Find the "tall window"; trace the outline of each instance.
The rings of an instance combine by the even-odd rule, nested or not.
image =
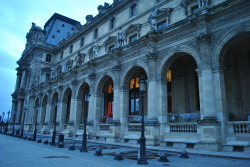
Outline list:
[[[97,27],[94,31],[94,38],[95,40],[98,36],[98,29]]]
[[[73,45],[71,45],[70,48],[69,53],[71,54],[73,51]]]
[[[131,8],[131,17],[133,17],[137,15],[137,7],[135,3]]]
[[[139,79],[140,78],[136,77],[130,80],[129,102],[129,114],[132,115],[139,115],[139,82],[138,84]]]
[[[68,95],[67,100],[67,105],[66,118],[66,123],[70,122],[69,121],[70,115],[71,101],[71,91]]]
[[[60,59],[63,59],[63,50],[60,54]]]
[[[157,30],[159,31],[167,27],[167,25],[166,21],[164,21],[157,24]]]
[[[83,37],[82,37],[80,42],[80,46],[83,47],[84,45],[85,38]]]
[[[104,119],[105,117],[104,121],[103,119],[104,123],[110,123],[112,121],[113,115],[113,108],[112,110],[113,106],[113,84],[108,84],[110,85],[107,85],[104,91]]]
[[[115,18],[113,17],[110,21],[110,29],[116,28],[115,27]]]
[[[135,34],[129,37],[129,41],[130,43],[136,41],[138,39],[137,34]]]
[[[170,70],[168,70],[166,75],[167,81],[167,95],[168,97],[167,96],[168,104],[168,112],[172,112],[172,71]]]
[[[51,62],[51,57],[53,57],[49,54],[47,54],[46,57],[46,62]]]

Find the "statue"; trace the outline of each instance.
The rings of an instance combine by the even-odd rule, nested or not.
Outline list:
[[[75,67],[78,67],[82,65],[82,57],[80,52],[78,52],[77,56],[75,58]]]
[[[124,32],[125,31],[121,30],[121,26],[119,30],[118,29],[118,34],[117,39],[119,47],[120,46],[124,46],[125,42],[125,37]]]
[[[50,74],[51,79],[54,79],[55,77],[55,68],[53,66],[51,70],[51,76]]]
[[[203,7],[207,7],[208,5],[208,0],[198,0],[198,4],[199,8]]]
[[[152,12],[151,12],[149,17],[148,20],[150,20],[151,32],[157,32],[157,22],[156,21],[157,13],[153,8]]]
[[[95,58],[98,57],[99,50],[99,46],[97,42],[96,42],[93,47],[93,56],[91,57]]]
[[[65,60],[62,64],[62,73],[66,72],[66,63]]]

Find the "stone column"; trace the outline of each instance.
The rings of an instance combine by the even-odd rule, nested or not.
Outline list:
[[[119,65],[115,65],[113,68],[115,75],[114,82],[114,86],[113,93],[114,91],[113,104],[113,121],[118,122],[120,122],[120,76],[121,66]]]
[[[225,139],[226,135],[225,126],[225,122],[228,121],[227,105],[226,96],[226,92],[224,74],[224,69],[220,64],[216,64],[218,65],[213,66],[214,85],[215,90],[216,108],[217,117],[218,119],[221,123],[221,138],[224,139]]]
[[[72,83],[72,93],[71,100],[70,111],[70,115],[69,122],[72,122],[70,123],[74,122],[76,125],[76,113],[77,105],[76,107],[77,103],[77,89],[76,91],[77,85],[77,80],[74,80],[70,83]]]
[[[20,89],[24,89],[25,88],[26,78],[26,70],[23,70],[22,75],[21,82]]]
[[[204,111],[202,116],[200,117],[204,118],[198,122],[200,127],[201,138],[199,143],[198,144],[198,148],[202,150],[207,150],[216,151],[221,150],[221,131],[220,124],[217,120],[215,100],[215,91],[213,74],[212,69],[212,63],[211,59],[212,59],[210,48],[210,35],[206,32],[207,33],[202,33],[197,37],[197,41],[199,44],[201,54],[202,64],[202,92],[204,96],[202,96]]]
[[[157,119],[158,113],[158,105],[157,101],[158,97],[157,90],[160,88],[157,88],[156,79],[156,65],[157,55],[154,53],[150,53],[147,55],[149,63],[149,68],[148,85],[147,94],[147,98],[148,104],[147,102],[148,108],[147,106],[148,114],[148,120],[151,120],[158,121],[158,117]]]
[[[218,118],[216,116],[215,103],[215,95],[214,90],[215,92],[214,85],[212,69],[211,61],[210,44],[210,35],[208,34],[201,34],[197,39],[200,48],[202,60],[202,83],[203,93],[204,95],[202,101],[203,99],[204,111],[203,120],[208,121],[214,121]]]
[[[199,68],[196,69],[196,70],[198,77],[199,94],[200,108],[200,116],[201,114],[200,119],[202,120],[204,116],[204,112],[203,99],[203,91],[202,76],[202,70]]]
[[[20,87],[21,77],[22,76],[20,72],[18,70],[17,75],[16,83],[15,90],[19,90]]]

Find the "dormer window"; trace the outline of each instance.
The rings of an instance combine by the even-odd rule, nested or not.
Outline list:
[[[136,41],[138,38],[137,34],[135,34],[129,37],[129,41],[130,43]]]
[[[83,47],[84,45],[85,39],[86,38],[82,37],[80,42],[80,46]]]
[[[131,7],[130,11],[131,13],[131,17],[133,17],[137,15],[137,5],[135,4]]]
[[[69,51],[70,55],[73,51],[73,45],[71,45]]]
[[[116,28],[115,27],[115,18],[113,17],[110,21],[110,29]]]
[[[51,57],[53,57],[49,54],[47,54],[46,57],[46,62],[51,62]]]
[[[98,29],[97,27],[94,31],[94,38],[95,40],[98,36]]]
[[[165,29],[167,26],[166,20],[157,24],[157,30],[159,31]]]

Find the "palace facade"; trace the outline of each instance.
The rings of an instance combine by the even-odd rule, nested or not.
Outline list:
[[[114,0],[112,5],[107,3],[98,6],[99,15],[86,15],[86,22],[83,26],[77,21],[56,13],[48,20],[42,28],[33,23],[26,37],[28,42],[18,63],[16,86],[12,95],[13,101],[9,131],[14,127],[15,133],[19,133],[24,124],[24,131],[32,133],[37,122],[38,134],[52,134],[55,123],[57,134],[63,133],[66,137],[81,137],[83,133],[84,118],[87,118],[87,130],[88,138],[107,141],[120,142],[138,143],[141,129],[139,80],[142,75],[146,78],[148,84],[144,99],[145,131],[147,145],[157,145],[180,148],[190,148],[203,150],[250,151],[250,1],[246,0]],[[86,102],[84,96],[90,93],[90,101]]]

